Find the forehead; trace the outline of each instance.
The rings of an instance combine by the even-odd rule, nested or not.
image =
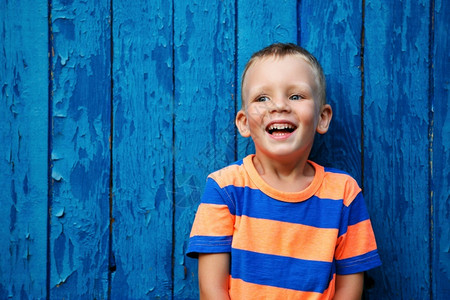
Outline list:
[[[289,55],[279,56],[272,55],[253,59],[245,71],[242,83],[242,90],[243,92],[249,88],[249,85],[253,86],[261,83],[261,81],[273,81],[275,82],[280,79],[279,76],[290,79],[301,79],[307,81],[315,88],[318,85],[316,80],[317,76],[316,72],[307,58],[300,54],[287,54]]]

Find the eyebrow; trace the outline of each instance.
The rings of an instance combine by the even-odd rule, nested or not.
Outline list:
[[[316,88],[317,90],[317,86],[312,86],[309,84],[303,81],[299,82],[297,82],[286,86],[286,90],[296,90],[300,89],[302,92],[306,92],[313,93]],[[268,85],[258,85],[249,90],[249,94],[254,94],[258,93],[259,94],[263,94],[267,92],[269,92],[273,89]],[[243,92],[246,89],[242,89]],[[315,82],[314,85],[316,85]]]

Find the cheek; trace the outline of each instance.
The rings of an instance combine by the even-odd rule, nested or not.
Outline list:
[[[263,115],[262,110],[258,107],[254,106],[254,107],[248,109],[248,110],[246,113],[248,121],[250,126],[254,126],[259,125],[263,123]]]
[[[318,122],[318,112],[316,112],[316,110],[314,106],[307,106],[303,107],[298,111],[298,115],[300,119],[301,123],[302,123],[306,126],[316,126]]]
[[[261,127],[262,122],[261,118],[257,115],[249,115],[248,118],[248,126],[251,131],[257,129]]]

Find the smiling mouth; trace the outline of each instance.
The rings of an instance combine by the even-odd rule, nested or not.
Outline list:
[[[281,124],[276,123],[275,124],[271,124],[266,128],[266,132],[267,132],[271,135],[283,135],[291,133],[296,130],[297,127],[295,125],[288,123],[279,123]]]

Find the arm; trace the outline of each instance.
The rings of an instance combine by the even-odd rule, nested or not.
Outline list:
[[[363,272],[354,274],[346,275],[336,275],[336,286],[334,300],[338,300],[342,299],[347,300],[360,300],[362,295],[364,277]]]
[[[207,300],[211,299],[216,300],[220,300],[224,299],[229,300],[228,288],[230,267],[229,269],[230,257],[230,253],[214,253],[212,254],[199,254],[198,265],[198,272],[200,295],[200,300]]]

